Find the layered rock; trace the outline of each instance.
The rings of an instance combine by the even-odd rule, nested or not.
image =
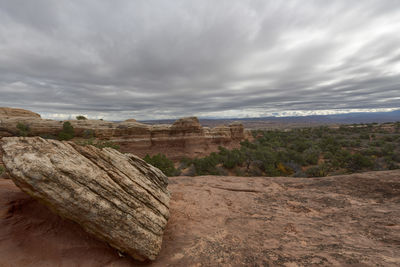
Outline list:
[[[31,111],[26,110],[22,109],[5,107],[0,107],[0,117],[33,117],[40,118],[40,115]]]
[[[240,146],[240,141],[251,138],[250,133],[244,129],[242,124],[238,123],[234,123],[228,126],[221,126],[213,128],[202,127],[196,117],[181,118],[171,125],[149,125],[138,122],[132,119],[117,123],[98,120],[73,120],[69,121],[74,128],[76,137],[81,138],[92,136],[102,140],[108,140],[120,145],[121,151],[134,154],[142,157],[148,154],[153,154],[162,153],[173,159],[179,159],[183,157],[190,157],[205,156],[212,152],[218,151],[218,146],[223,146],[229,148],[236,148]],[[62,129],[63,122],[59,121],[30,117],[0,117],[0,137],[14,136],[18,135],[19,131],[17,127],[18,123],[29,126],[29,136],[57,136]]]
[[[3,153],[3,160],[11,178],[20,189],[46,205],[57,214],[76,222],[86,231],[96,237],[105,241],[118,250],[126,253],[139,260],[149,259],[154,260],[161,249],[162,237],[169,215],[169,193],[167,189],[168,179],[162,172],[134,155],[121,153],[111,148],[99,149],[92,146],[79,146],[72,142],[62,142],[54,140],[46,140],[39,137],[8,137],[1,140],[1,149]]]

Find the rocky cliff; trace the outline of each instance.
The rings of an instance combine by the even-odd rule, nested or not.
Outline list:
[[[239,147],[241,141],[251,137],[250,133],[239,123],[233,123],[227,126],[221,126],[213,128],[202,127],[196,117],[181,118],[171,125],[166,124],[154,125],[149,125],[138,122],[132,119],[117,123],[98,120],[72,120],[70,121],[75,131],[76,138],[89,138],[93,136],[98,139],[111,141],[119,145],[122,152],[128,152],[142,157],[148,154],[152,154],[162,153],[173,159],[179,159],[183,157],[194,157],[207,155],[218,150],[218,146],[223,146],[229,148]],[[0,111],[0,137],[15,136],[19,134],[18,123],[25,125],[29,128],[28,136],[57,136],[62,129],[63,122],[41,118],[38,114],[27,111],[25,113],[21,112]],[[5,109],[9,110],[9,108],[0,108],[0,110]],[[24,113],[24,117],[19,115]],[[1,114],[8,114],[7,116]]]

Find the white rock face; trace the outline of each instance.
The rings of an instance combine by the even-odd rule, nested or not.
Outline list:
[[[1,139],[1,147],[3,154],[3,161],[10,176],[14,183],[31,196],[37,199],[61,216],[77,222],[88,232],[100,239],[105,241],[115,248],[130,255],[138,260],[155,259],[161,248],[162,238],[169,216],[169,205],[170,195],[167,189],[168,179],[161,171],[133,155],[121,153],[111,148],[99,149],[92,146],[83,147],[70,142],[62,142],[54,140],[46,140],[39,137],[10,137]]]

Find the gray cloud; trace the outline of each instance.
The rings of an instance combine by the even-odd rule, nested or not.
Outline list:
[[[322,113],[356,109],[361,110],[400,108],[400,1],[393,0],[345,1],[302,1],[298,0],[278,1],[251,0],[229,1],[186,0],[98,1],[0,0],[0,106],[12,106],[30,109],[50,117],[64,117],[70,114],[84,114],[111,119],[124,119],[130,117],[142,119],[177,117],[190,115],[207,116],[264,116],[274,113],[281,114]]]

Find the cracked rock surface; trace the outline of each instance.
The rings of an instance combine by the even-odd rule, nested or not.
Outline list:
[[[139,260],[155,259],[161,248],[163,233],[169,217],[169,203],[170,195],[167,189],[168,179],[161,171],[133,155],[129,154],[123,154],[111,148],[98,149],[92,146],[80,146],[70,142],[62,142],[54,140],[46,140],[39,137],[10,137],[1,139],[1,147],[3,154],[3,160],[10,177],[20,189],[47,206],[61,217],[69,219],[77,223],[87,232],[98,239],[105,241],[113,247]]]

